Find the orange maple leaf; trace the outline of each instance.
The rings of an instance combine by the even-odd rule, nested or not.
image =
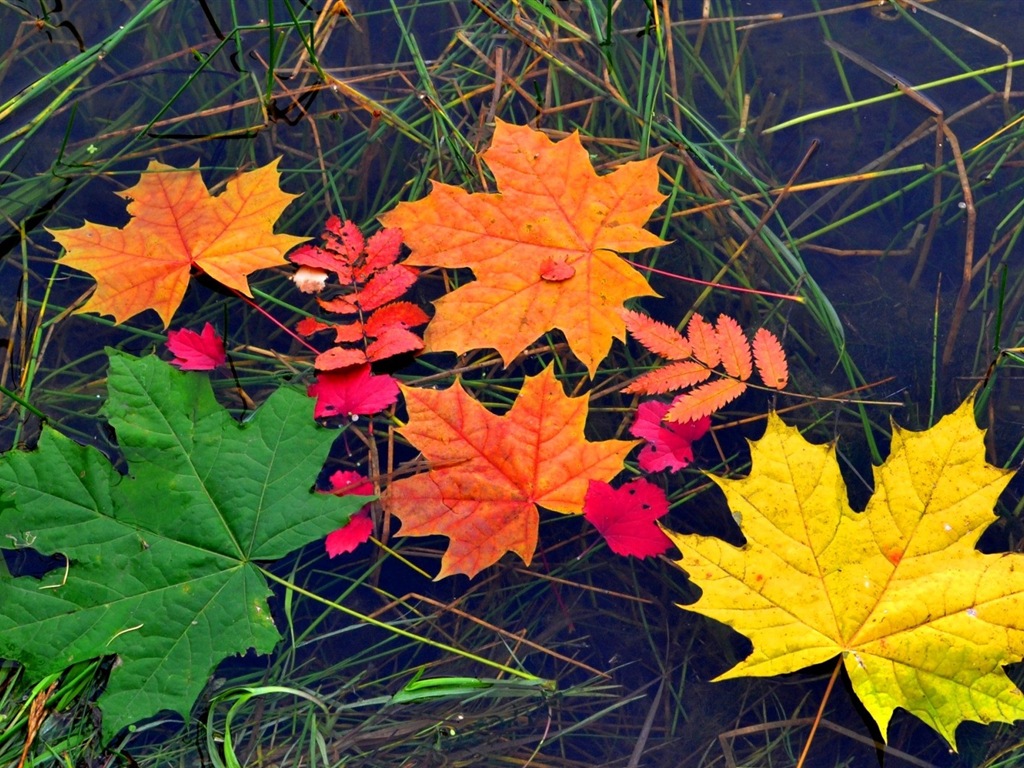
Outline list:
[[[442,533],[450,539],[437,579],[459,572],[472,576],[498,560],[507,551],[515,552],[529,565],[537,544],[538,506],[563,514],[581,514],[590,479],[608,482],[621,471],[625,457],[638,441],[611,440],[592,443],[583,434],[589,407],[587,396],[567,397],[550,366],[539,375],[526,378],[520,394],[505,415],[492,414],[457,383],[445,391],[401,386],[410,418],[400,432],[430,462],[429,472],[393,482],[382,497],[384,508],[402,521],[400,535],[422,536]]]
[[[412,253],[406,264],[471,269],[477,279],[434,302],[437,311],[424,336],[427,351],[450,350],[459,353],[478,348],[496,348],[506,365],[544,333],[557,328],[564,333],[570,348],[592,375],[615,339],[625,340],[624,322],[616,311],[628,298],[656,295],[642,275],[618,256],[667,243],[642,227],[664,198],[658,191],[657,157],[624,164],[609,174],[597,176],[576,132],[558,143],[528,127],[515,126],[498,120],[491,147],[482,156],[497,182],[499,193],[471,193],[436,181],[426,199],[403,203],[380,217],[383,226],[402,228]]]
[[[126,209],[133,218],[123,229],[88,222],[76,229],[49,231],[66,251],[61,263],[92,275],[97,283],[95,292],[78,311],[111,314],[118,324],[151,307],[167,326],[183,299],[193,267],[226,286],[251,297],[246,276],[255,270],[287,264],[283,254],[308,238],[273,233],[273,225],[295,195],[282,192],[279,186],[278,158],[265,166],[236,176],[216,198],[209,195],[197,165],[181,170],[152,160],[137,185],[117,194],[131,201]]]

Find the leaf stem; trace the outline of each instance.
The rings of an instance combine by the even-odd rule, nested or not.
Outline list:
[[[822,719],[825,708],[838,677],[842,666],[842,655],[837,660],[836,665],[830,678],[817,713],[812,725],[808,739],[797,763],[795,768],[803,768],[808,753],[819,725]]]

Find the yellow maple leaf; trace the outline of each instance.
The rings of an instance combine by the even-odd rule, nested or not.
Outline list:
[[[251,297],[246,276],[255,270],[287,264],[283,254],[308,238],[273,233],[273,225],[295,195],[284,193],[279,186],[278,158],[265,166],[236,176],[216,198],[209,195],[197,165],[181,170],[152,160],[137,185],[117,194],[131,201],[126,209],[133,218],[123,229],[88,222],[76,229],[49,231],[66,251],[61,263],[92,275],[97,283],[96,291],[78,311],[111,315],[120,323],[149,308],[155,309],[166,327],[182,301],[194,266],[222,284]]]
[[[625,325],[617,310],[628,298],[656,295],[642,275],[617,255],[666,244],[642,226],[665,198],[658,191],[657,157],[625,164],[604,176],[597,176],[577,133],[554,143],[544,133],[498,120],[491,147],[481,155],[497,181],[499,193],[468,193],[457,187],[435,182],[429,195],[420,201],[402,203],[379,218],[383,226],[401,228],[412,252],[407,265],[473,269],[476,280],[435,301],[436,313],[424,336],[427,351],[449,350],[459,353],[478,348],[496,348],[506,365],[544,333],[556,328],[564,332],[570,348],[592,375],[609,350],[613,337],[624,341]]]
[[[981,553],[974,548],[983,530],[996,519],[992,507],[1014,473],[986,464],[982,430],[976,427],[971,398],[927,432],[894,430],[891,455],[874,473],[875,492],[863,514],[851,511],[833,445],[813,445],[771,413],[764,438],[751,443],[752,471],[745,479],[712,478],[722,489],[747,541],[739,549],[716,538],[667,532],[684,557],[678,564],[704,593],[694,605],[683,606],[729,625],[753,641],[752,655],[718,678],[782,675],[841,655],[854,690],[885,736],[894,708],[901,707],[930,725],[955,747],[955,728],[965,719],[984,723],[1024,718],[1024,697],[1001,668],[1024,658],[1024,555]]]

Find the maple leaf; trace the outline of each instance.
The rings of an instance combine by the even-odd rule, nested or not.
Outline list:
[[[369,513],[370,505],[366,504],[352,516],[344,526],[328,534],[325,541],[326,551],[331,558],[341,554],[351,552],[371,537],[374,526]],[[361,496],[373,496],[374,488],[369,479],[354,471],[344,471],[338,470],[329,476],[330,489],[328,493],[340,496],[352,495]]]
[[[495,348],[506,365],[539,337],[553,329],[562,330],[572,351],[592,375],[615,339],[625,340],[624,322],[616,312],[628,298],[657,295],[642,276],[618,255],[666,244],[642,226],[665,198],[658,191],[657,157],[625,164],[609,174],[597,177],[577,132],[556,143],[539,131],[497,120],[492,145],[482,156],[497,182],[499,193],[472,193],[436,181],[426,199],[403,203],[379,217],[384,226],[401,228],[412,251],[407,264],[471,269],[477,279],[434,302],[437,311],[423,338],[429,351],[451,350],[460,353],[477,348]]]
[[[710,429],[710,418],[706,416],[695,421],[672,423],[662,422],[670,407],[667,403],[648,401],[638,405],[636,418],[630,428],[630,433],[635,437],[644,439],[647,443],[638,457],[638,465],[641,470],[649,473],[668,469],[675,471],[685,468],[694,460],[693,443],[705,435]]]
[[[588,487],[584,505],[584,517],[594,525],[607,542],[610,549],[616,554],[643,558],[663,554],[673,543],[655,523],[657,519],[667,514],[669,506],[663,490],[647,480],[640,478],[628,483],[617,489],[604,482],[592,480]]]
[[[357,315],[358,319],[341,324],[324,323],[308,317],[298,322],[296,330],[305,336],[334,328],[336,344],[358,344],[356,348],[338,346],[318,355],[314,364],[318,370],[327,371],[384,359],[423,348],[423,340],[409,329],[426,323],[430,318],[412,302],[397,301],[418,279],[418,271],[397,262],[402,243],[402,230],[384,228],[366,240],[357,226],[351,221],[341,222],[338,216],[330,216],[322,233],[323,246],[304,245],[289,256],[293,263],[300,265],[292,279],[300,291],[318,293],[326,287],[329,272],[335,274],[342,295],[327,299],[318,297],[317,301],[325,311],[347,315]]]
[[[992,507],[1014,473],[985,463],[984,432],[976,427],[971,398],[929,430],[911,433],[894,426],[891,454],[882,466],[874,468],[874,494],[862,514],[850,510],[834,444],[813,446],[772,412],[764,437],[751,444],[752,470],[746,479],[711,478],[723,491],[747,541],[741,548],[711,537],[667,533],[684,556],[678,564],[704,593],[695,604],[683,607],[719,620],[751,638],[752,655],[716,679],[786,674],[840,655],[854,690],[885,736],[894,710],[899,706],[927,723],[955,747],[955,728],[966,719],[984,723],[1024,718],[1024,697],[1001,668],[1024,658],[1024,554],[982,554],[975,547],[984,529],[997,520]]]
[[[371,372],[369,364],[348,366],[336,371],[321,371],[317,376],[316,381],[307,388],[307,395],[317,399],[313,418],[354,417],[360,415],[373,415],[392,405],[398,398],[399,390],[397,381],[389,375],[376,375]]]
[[[181,170],[152,160],[136,185],[117,194],[131,201],[126,208],[132,219],[123,229],[87,222],[78,229],[47,230],[67,252],[60,263],[91,274],[97,283],[95,292],[77,312],[109,313],[118,324],[151,307],[167,326],[182,301],[193,269],[198,269],[225,286],[251,297],[246,276],[257,270],[286,264],[284,253],[308,238],[273,233],[273,225],[295,195],[284,193],[279,186],[278,158],[265,166],[235,176],[220,195],[212,198],[203,182],[197,165]]]
[[[176,357],[169,362],[180,370],[187,371],[200,371],[213,370],[226,362],[226,353],[223,340],[211,324],[206,322],[200,334],[187,328],[169,332],[166,344],[167,348]]]
[[[20,661],[32,677],[55,673],[80,661],[113,654],[119,658],[99,699],[106,740],[129,724],[166,709],[187,716],[217,662],[252,648],[269,653],[280,639],[267,602],[271,592],[257,562],[275,560],[325,535],[365,502],[357,496],[341,498],[307,492],[329,453],[335,434],[314,424],[309,400],[296,390],[279,389],[241,426],[216,402],[208,377],[179,371],[151,356],[140,360],[111,351],[106,412],[130,471],[123,477],[97,448],[79,445],[44,425],[36,451],[9,451],[0,460],[4,508],[0,517],[0,546],[11,549],[31,531],[28,545],[44,555],[62,554],[69,565],[42,577],[13,577],[0,566],[0,657]]]
[[[446,535],[450,540],[437,579],[459,572],[473,576],[511,550],[529,564],[537,544],[538,506],[563,514],[581,514],[589,480],[610,480],[621,471],[624,459],[636,442],[613,440],[591,443],[583,435],[589,407],[587,396],[567,397],[549,365],[541,374],[526,378],[519,394],[507,414],[496,416],[470,396],[458,381],[446,391],[401,386],[409,414],[408,423],[398,431],[429,461],[429,472],[393,482],[381,498],[385,509],[402,520],[401,534],[407,536]]]

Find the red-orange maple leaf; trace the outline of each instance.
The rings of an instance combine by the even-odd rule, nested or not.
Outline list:
[[[402,521],[399,534],[417,536],[440,534],[450,538],[437,579],[459,572],[473,576],[511,550],[529,564],[537,544],[538,506],[564,514],[581,514],[590,479],[608,481],[621,471],[624,459],[637,441],[611,440],[593,443],[583,436],[588,410],[587,396],[567,397],[550,366],[539,375],[527,378],[517,399],[503,416],[491,413],[465,391],[459,382],[442,391],[401,386],[410,418],[400,432],[429,461],[430,471],[392,483],[382,497],[383,507]]]
[[[498,121],[491,147],[481,155],[497,181],[499,194],[473,193],[435,181],[426,199],[403,203],[379,218],[385,226],[402,228],[412,253],[407,264],[472,269],[476,280],[435,301],[436,313],[424,336],[427,351],[450,350],[460,353],[477,348],[496,348],[506,365],[544,333],[557,328],[564,333],[570,348],[593,375],[615,339],[625,340],[624,322],[616,311],[629,298],[656,294],[642,276],[618,255],[666,244],[642,226],[665,198],[658,191],[657,157],[625,164],[607,175],[597,176],[576,132],[556,144],[541,132]]]
[[[92,275],[97,282],[96,291],[78,311],[113,315],[116,322],[122,322],[151,307],[167,326],[182,300],[194,267],[224,285],[251,297],[246,276],[256,270],[285,264],[284,253],[308,238],[273,233],[273,225],[294,196],[280,190],[277,159],[267,165],[234,177],[219,196],[212,198],[203,182],[197,165],[181,170],[152,161],[138,183],[118,194],[130,201],[126,210],[133,218],[123,229],[88,222],[76,229],[49,231],[67,252],[61,263]]]

